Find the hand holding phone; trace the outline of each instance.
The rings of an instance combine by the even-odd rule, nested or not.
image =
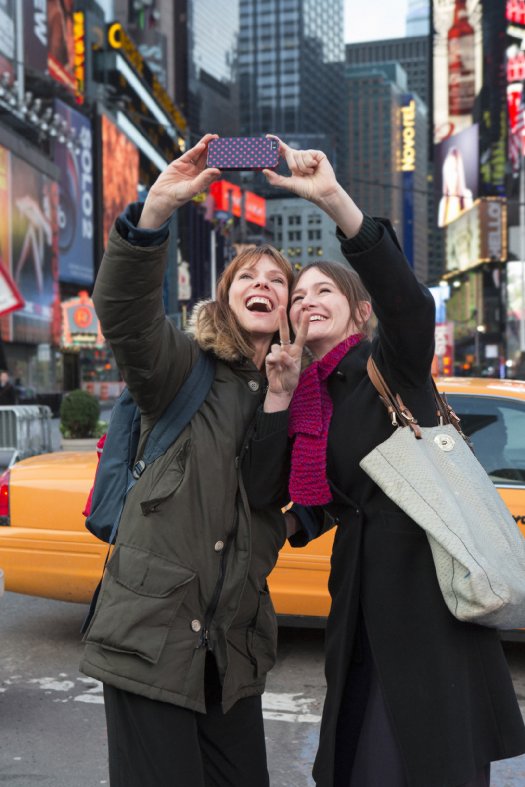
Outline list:
[[[279,146],[277,140],[257,137],[221,137],[209,141],[207,163],[208,167],[218,168],[223,171],[275,169],[279,162]]]

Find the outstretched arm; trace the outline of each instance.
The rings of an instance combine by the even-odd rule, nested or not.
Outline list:
[[[177,210],[199,193],[205,191],[213,182],[221,177],[220,169],[206,167],[207,151],[209,142],[213,139],[217,138],[217,134],[205,134],[194,147],[185,152],[182,156],[170,163],[157,179],[151,188],[146,199],[138,227],[148,229],[154,229],[162,225]]]
[[[285,160],[290,171],[290,176],[282,176],[271,170],[263,170],[265,177],[271,185],[288,190],[300,197],[309,200],[323,210],[341,229],[348,238],[352,238],[358,234],[363,221],[363,214],[349,195],[338,182],[333,169],[327,157],[321,150],[296,150],[291,148],[274,135],[268,135],[278,141],[280,154]]]

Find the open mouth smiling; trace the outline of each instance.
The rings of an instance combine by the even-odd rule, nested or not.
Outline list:
[[[272,301],[268,298],[264,296],[252,296],[246,300],[246,305],[245,303],[247,309],[252,312],[257,312],[268,313],[273,311],[273,305]]]

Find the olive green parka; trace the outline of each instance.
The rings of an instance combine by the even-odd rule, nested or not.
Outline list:
[[[107,565],[95,613],[85,636],[86,647],[80,668],[85,674],[122,689],[205,713],[204,672],[206,649],[213,649],[223,689],[222,702],[224,713],[240,698],[263,693],[266,674],[275,662],[277,631],[276,620],[266,581],[285,539],[285,524],[278,503],[263,510],[250,510],[241,477],[242,454],[249,434],[253,434],[265,386],[264,378],[252,362],[237,355],[220,335],[211,350],[217,358],[215,379],[203,405],[167,452],[148,467],[128,495],[120,523],[117,543]],[[181,387],[198,355],[198,344],[210,346],[210,337],[182,333],[164,313],[162,291],[167,243],[146,247],[131,245],[113,228],[95,285],[94,300],[104,335],[110,343],[123,376],[142,413],[140,452],[145,436]],[[287,414],[277,413],[274,422],[278,441],[283,419]]]

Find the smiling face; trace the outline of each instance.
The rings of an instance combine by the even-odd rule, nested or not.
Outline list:
[[[292,325],[296,330],[301,312],[306,310],[310,314],[307,345],[316,358],[321,358],[334,347],[350,335],[359,332],[360,328],[356,324],[352,318],[350,306],[348,299],[325,271],[313,266],[302,273],[294,289],[291,300],[290,317]],[[359,307],[363,312],[363,321],[369,318],[370,306],[367,301],[359,302]]]
[[[276,261],[267,255],[262,255],[258,260],[246,264],[237,271],[230,286],[228,294],[228,302],[240,325],[255,338],[260,337],[271,338],[278,328],[278,305],[287,307],[289,290],[287,277]]]

